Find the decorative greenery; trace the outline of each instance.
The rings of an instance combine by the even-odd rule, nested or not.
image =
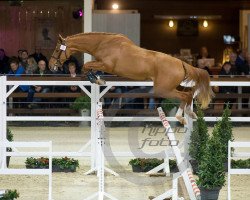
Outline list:
[[[72,109],[77,110],[81,110],[86,109],[90,110],[91,106],[91,100],[89,96],[80,96],[82,97],[77,97],[74,102],[72,106],[71,107]]]
[[[228,142],[229,140],[232,141],[234,140],[232,130],[232,124],[230,120],[231,111],[230,110],[228,104],[225,110],[224,110],[222,115],[222,119],[217,122],[218,130],[218,136],[220,139],[223,150],[224,160],[224,162],[226,162],[228,157]]]
[[[212,189],[216,188],[221,187],[225,184],[225,176],[224,161],[223,148],[221,144],[220,138],[218,137],[219,127],[218,125],[215,125],[212,136],[207,140],[205,151],[203,151],[203,154],[201,158],[200,163],[198,167],[198,178],[199,178],[197,182],[200,187],[207,189]]]
[[[249,159],[243,160],[242,159],[236,160],[232,160],[231,163],[232,168],[238,169],[236,168],[243,169],[249,169],[250,167],[250,157]]]
[[[64,157],[62,158],[53,158],[52,161],[52,168],[62,170],[76,171],[75,170],[78,166],[79,168],[79,161],[72,158]],[[26,168],[41,168],[39,169],[47,168],[45,169],[49,168],[49,158],[43,158],[45,157],[37,158],[29,157],[31,158],[27,158],[25,162],[26,166]]]
[[[169,112],[171,110],[175,107],[178,107],[179,105],[179,101],[175,99],[165,99],[160,103],[162,104],[162,108],[165,112]]]
[[[10,129],[8,127],[7,129],[7,137],[6,137],[9,142],[13,141],[13,135]],[[10,152],[13,150],[9,147],[7,147],[7,151]]]
[[[163,159],[161,160],[154,158],[148,158],[150,159],[142,158],[137,158],[135,159],[131,159],[129,162],[130,165],[133,166],[137,166],[141,167],[142,171],[143,170],[147,168],[154,168],[163,163],[164,162]]]
[[[79,161],[72,158],[73,159],[67,158],[69,157],[65,157],[60,159],[58,158],[54,158],[52,161],[52,165],[55,166],[59,167],[59,169],[64,170],[64,169],[75,170],[78,166],[79,168]]]
[[[1,200],[13,200],[18,198],[19,196],[19,192],[18,194],[17,190],[7,190],[2,198],[1,196],[0,199]]]
[[[191,134],[190,139],[189,149],[189,153],[192,158],[192,159],[196,160],[198,164],[199,164],[206,146],[206,143],[208,139],[209,138],[207,125],[204,119],[204,114],[200,107],[198,105],[197,107],[197,118],[198,116],[196,123],[194,124],[194,128]]]

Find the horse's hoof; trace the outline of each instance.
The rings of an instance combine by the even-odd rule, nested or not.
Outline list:
[[[96,82],[96,84],[101,85],[105,85],[106,83],[106,81],[102,79],[97,79]]]
[[[181,124],[186,125],[187,123],[186,119],[185,118],[185,117],[180,116],[176,116],[177,119]]]

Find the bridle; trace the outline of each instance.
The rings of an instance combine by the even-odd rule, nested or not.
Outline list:
[[[64,52],[66,59],[70,58],[67,56],[66,49],[67,48],[65,40],[60,44],[59,51],[60,51],[57,57],[53,55],[51,57],[55,59],[57,60],[55,61],[57,61],[55,65],[57,68],[58,64],[61,65],[64,63],[61,63],[60,58],[61,54]]]

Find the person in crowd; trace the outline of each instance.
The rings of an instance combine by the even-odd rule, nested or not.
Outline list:
[[[232,69],[232,72],[235,74],[237,74],[237,69],[236,64],[237,54],[235,52],[231,52],[229,56],[229,61],[231,65]]]
[[[245,76],[250,77],[250,53],[247,53],[246,56],[246,63],[243,65],[241,67],[239,72],[241,76],[242,75]]]
[[[10,72],[9,70],[8,76],[13,76],[20,77],[21,75],[25,74],[25,70],[23,66],[19,65],[19,61],[17,57],[11,57],[9,62],[10,64]],[[29,87],[30,86],[21,86],[17,87],[20,88],[16,91],[22,91],[24,92],[28,91]]]
[[[26,74],[30,74],[29,75],[36,73],[34,72],[37,71],[38,67],[38,65],[35,59],[31,56],[29,56],[27,60],[28,66],[27,64],[26,70]]]
[[[24,67],[19,64],[19,61],[17,57],[11,57],[9,62],[10,64],[10,70],[8,74],[6,75],[9,76],[14,76],[19,77],[24,74],[25,74],[25,70]],[[27,92],[29,90],[29,86],[24,85],[20,85],[15,91],[16,92]],[[13,99],[13,102],[17,102],[13,104],[14,109],[15,108],[19,107],[23,107],[24,105],[20,103],[23,100],[17,98]]]
[[[6,74],[8,73],[10,69],[9,62],[9,57],[6,56],[4,49],[0,49],[0,74]]]
[[[37,63],[41,60],[44,60],[46,62],[46,66],[48,66],[48,61],[46,57],[46,55],[45,57],[42,53],[35,51],[36,52],[30,55],[31,56],[35,59]]]
[[[246,57],[246,50],[238,50],[238,55],[235,62],[236,67],[238,75],[244,75],[243,73],[244,69],[247,64]]]
[[[219,74],[220,77],[231,77],[231,78],[235,75],[233,71],[232,72],[232,67],[230,62],[225,62],[223,65],[221,70]],[[236,87],[232,86],[220,86],[219,88],[219,92],[222,93],[227,94],[236,93],[237,89]],[[229,104],[229,108],[231,109],[233,105],[236,101],[235,99],[229,99],[224,102],[226,103],[225,105],[226,107],[226,104]]]
[[[34,94],[37,93],[47,93],[51,91],[50,87],[48,86],[42,86],[34,85],[29,88],[27,101],[31,104],[28,104],[28,108],[36,108],[41,107],[37,103],[42,101],[42,99],[40,98],[34,98]],[[36,70],[34,74],[38,74],[36,75],[43,77],[41,76],[45,76],[51,73],[47,70],[47,68],[45,60],[40,60],[38,63],[38,67],[37,72]]]
[[[206,66],[206,64],[203,59],[199,59],[197,63],[197,67],[199,68],[207,71],[209,75],[213,75],[212,74],[210,70],[209,67]]]
[[[69,76],[73,78],[77,76],[76,66],[74,62],[70,62],[68,65]],[[68,92],[80,92],[80,88],[77,86],[69,86],[67,89]]]
[[[211,57],[208,52],[208,50],[206,46],[204,46],[200,48],[200,51],[198,57],[197,55],[197,60],[200,59],[202,59],[211,58]]]
[[[21,56],[21,65],[26,69],[28,65],[28,60],[27,62],[28,59],[28,55],[29,57],[28,52],[27,50],[23,50]]]
[[[18,51],[18,59],[20,63],[22,60],[22,51],[24,50],[20,49]]]
[[[69,63],[74,63],[76,67],[76,72],[79,73],[81,72],[81,68],[78,61],[74,56],[70,55],[70,57],[64,62],[61,70],[66,74],[68,74],[69,68]]]

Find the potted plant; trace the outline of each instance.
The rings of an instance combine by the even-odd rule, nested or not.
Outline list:
[[[231,112],[228,105],[227,105],[223,112],[222,117],[222,119],[217,122],[218,130],[218,134],[222,147],[223,150],[222,151],[224,156],[224,160],[225,170],[227,171],[228,166],[227,161],[228,163],[228,142],[229,140],[232,141],[234,140],[232,130],[232,123],[230,119]]]
[[[65,157],[63,158],[55,158],[52,160],[53,172],[76,172],[76,168],[79,167],[79,161],[72,158]]]
[[[6,190],[4,194],[0,196],[0,200],[13,200],[18,198],[19,196],[19,192],[18,194],[17,190]]]
[[[73,103],[71,107],[72,109],[77,110],[78,110],[81,116],[90,116],[91,102],[91,101],[90,97],[86,95],[86,96],[77,97]],[[88,126],[89,124],[89,122],[85,121],[81,122],[80,121],[80,126]]]
[[[195,173],[196,175],[198,168],[200,161],[206,146],[206,143],[209,137],[208,132],[208,128],[206,123],[204,119],[204,114],[200,107],[197,104],[197,120],[194,124],[194,127],[190,137],[189,150],[189,154],[191,158],[190,163],[192,167],[194,175]]]
[[[135,159],[131,159],[129,162],[129,163],[132,167],[132,171],[135,172],[147,172],[156,167],[164,162],[165,161],[154,158],[150,159],[142,158],[137,158]]]
[[[232,160],[231,163],[232,168],[238,169],[236,168],[241,169],[249,169],[250,167],[250,157],[249,159],[243,160],[242,159],[236,160]]]
[[[76,168],[79,167],[79,161],[72,158],[64,157],[62,158],[53,158],[52,161],[52,172],[76,172]],[[31,158],[27,158],[25,162],[26,166],[26,168],[39,169],[48,169],[49,167],[49,160],[48,158],[40,157],[42,158],[37,158],[29,157]]]
[[[219,129],[217,125],[215,125],[212,136],[207,140],[205,151],[203,151],[201,159],[198,168],[198,180],[197,182],[199,187],[201,191],[201,199],[204,200],[214,200],[218,199],[219,193],[222,186],[224,186],[225,182],[225,174],[224,165],[223,160],[224,162],[223,148],[220,139],[218,135]]]
[[[7,130],[7,139],[9,142],[13,141],[13,135],[10,129],[8,127]],[[8,168],[9,166],[10,160],[10,156],[7,156],[6,160],[6,164]],[[9,147],[7,147],[6,151],[9,152],[11,152],[13,150]]]

